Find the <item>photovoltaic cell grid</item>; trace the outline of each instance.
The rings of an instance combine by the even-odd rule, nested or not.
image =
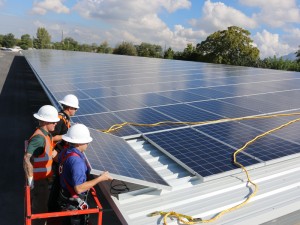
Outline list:
[[[190,128],[185,128],[171,131],[165,131],[160,133],[146,134],[146,137],[149,141],[157,146],[177,162],[194,172],[202,177],[207,177],[236,169],[238,168],[232,164],[231,160],[234,149]],[[246,166],[260,163],[256,160],[241,153],[238,157],[239,162]]]
[[[63,98],[65,94],[74,93],[80,100],[80,108],[73,119],[74,122],[80,122],[96,129],[107,129],[113,124],[126,121],[147,124],[165,121],[200,121],[258,115],[265,113],[275,113],[290,110],[296,110],[300,108],[300,78],[299,73],[253,68],[240,67],[171,60],[152,59],[148,58],[58,51],[27,51],[23,53],[28,61],[43,82],[57,101]],[[201,126],[192,128],[202,135],[209,138],[209,142],[203,144],[202,136],[198,139],[204,149],[215,149],[215,145],[224,145],[233,149],[238,148],[240,144],[258,133],[289,119],[273,119],[241,121],[237,123],[227,123]],[[271,136],[260,141],[256,145],[263,148],[264,157],[257,155],[259,150],[253,146],[247,150],[247,154],[267,162],[296,153],[299,140],[296,134],[299,125],[295,124],[278,132]],[[164,138],[159,137],[166,132],[149,133],[165,130],[176,129],[167,132],[172,138],[168,138],[167,144],[174,147],[180,138],[189,140],[185,133],[188,129],[178,129],[179,126],[166,125],[154,127],[133,127],[127,126],[113,134],[122,137],[145,134],[155,136],[155,144],[160,147],[166,144]],[[216,168],[218,164],[222,164],[224,159],[220,156],[214,165],[207,165],[208,170],[202,173],[208,175],[221,172]],[[189,152],[190,142],[180,141],[183,149]],[[247,156],[242,154],[247,165],[256,164],[258,161],[247,161]],[[268,154],[273,147],[276,154]],[[273,141],[278,144],[274,146],[267,141]],[[230,154],[224,152],[230,159]],[[169,132],[176,132],[175,136]],[[200,160],[198,164],[205,163]]]
[[[76,116],[72,117],[72,121],[75,123],[80,123],[84,124],[89,127],[98,130],[106,130],[115,124],[120,124],[124,122],[112,113],[100,113],[102,114],[97,114],[80,116]],[[139,132],[133,128],[129,126],[125,126],[121,129],[117,130],[111,133],[114,135],[122,137],[126,136],[130,136],[138,134]]]
[[[86,157],[91,167],[91,173],[97,175],[105,171],[109,171],[113,178],[122,180],[126,177],[125,179],[131,179],[131,181],[139,184],[144,185],[152,186],[158,188],[168,188],[168,184],[142,159],[142,157],[132,150],[128,143],[124,140],[118,137],[108,134],[106,134],[90,129],[90,132],[93,139],[88,148],[85,152]]]

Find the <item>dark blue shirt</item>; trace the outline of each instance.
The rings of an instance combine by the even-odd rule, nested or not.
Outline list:
[[[84,154],[74,147],[70,146],[66,151],[67,152],[63,151],[59,154],[59,163],[61,163],[63,155],[65,157],[72,152],[76,153],[78,155],[75,155],[68,157],[65,161],[63,165],[63,170],[61,175],[60,173],[60,183],[63,189],[69,192],[70,192],[65,183],[65,180],[74,190],[74,187],[83,183],[86,182],[88,173],[89,173],[89,170],[86,163]]]

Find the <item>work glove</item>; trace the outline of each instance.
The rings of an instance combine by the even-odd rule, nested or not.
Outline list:
[[[27,178],[28,184],[28,186],[30,186],[31,191],[34,187],[34,182],[33,177],[29,177]]]

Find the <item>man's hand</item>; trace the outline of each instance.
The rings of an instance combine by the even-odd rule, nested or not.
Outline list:
[[[105,171],[105,172],[101,174],[101,178],[102,177],[104,181],[113,180],[113,179],[110,175],[108,171]]]

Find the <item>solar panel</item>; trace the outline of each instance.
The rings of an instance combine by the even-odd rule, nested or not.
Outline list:
[[[146,106],[144,103],[138,102],[130,98],[130,96],[118,96],[114,97],[98,98],[96,98],[95,101],[112,111],[125,110],[139,108],[147,107]]]
[[[91,174],[98,175],[105,171],[109,171],[114,179],[123,180],[143,185],[157,188],[170,189],[170,187],[144,160],[144,159],[133,150],[126,141],[121,138],[109,134],[105,134],[101,132],[90,129],[90,132],[93,139],[88,148],[85,152],[86,157],[91,168]]]
[[[222,98],[234,96],[232,94],[225,92],[217,91],[212,89],[206,88],[198,88],[196,89],[188,89],[187,92],[188,92],[202,96],[212,99],[217,98]]]
[[[151,143],[152,143],[169,156],[192,173],[197,175],[206,180],[217,178],[218,174],[226,172],[236,173],[241,171],[234,165],[232,164],[231,160],[234,149],[228,146],[190,128],[183,128],[185,129],[180,129],[145,135],[146,139]],[[245,166],[248,166],[260,163],[260,162],[243,154],[238,154],[237,160]]]
[[[86,100],[80,100],[79,104],[80,108],[77,110],[76,115],[94,114],[95,113],[107,112],[108,110],[93,99],[88,99]]]
[[[89,127],[90,127],[97,130],[106,130],[115,124],[119,124],[125,122],[121,120],[116,116],[111,113],[100,113],[102,114],[98,114],[79,116],[74,116],[70,119],[75,123],[82,123]],[[132,136],[140,133],[136,130],[128,126],[123,127],[123,128],[113,132],[111,133],[114,135],[122,137],[128,136]]]
[[[224,123],[219,123],[211,124],[203,126],[195,126],[194,128],[209,136],[222,142],[228,144],[234,148],[235,149],[237,149],[243,146],[247,141],[251,140],[263,132],[260,130],[255,129],[247,126],[243,124],[236,122],[226,122]]]
[[[113,91],[109,88],[105,88],[107,87],[103,88],[98,88],[88,89],[80,90],[84,93],[90,97],[93,98],[106,97],[115,96],[119,95],[119,94]]]
[[[177,121],[173,119],[150,108],[145,108],[143,109],[139,109],[123,111],[115,112],[115,114],[123,120],[129,122],[139,123],[146,124],[153,124],[158,122],[167,121]],[[170,125],[162,125],[158,126],[140,126],[134,127],[137,129],[142,133],[152,132],[154,131],[174,128],[174,126]],[[177,127],[179,126],[178,124]]]
[[[165,105],[178,103],[178,101],[173,100],[169,98],[159,95],[155,93],[146,93],[148,94],[133,95],[127,96],[129,100],[134,101],[136,101],[144,104],[151,107],[152,106]]]
[[[186,104],[175,104],[177,105],[172,105],[156,107],[154,109],[171,117],[184,122],[188,121],[192,122],[205,121],[209,121],[224,118],[220,116],[213,113],[208,112],[198,108],[190,106]]]
[[[79,90],[74,89],[76,90],[66,90],[62,88],[60,91],[52,91],[53,95],[55,96],[57,100],[61,100],[62,99],[68,94],[72,94],[76,96],[79,100],[86,99],[87,99],[90,97],[81,91]]]
[[[300,81],[299,73],[256,68],[240,67],[174,60],[167,60],[139,57],[135,57],[77,52],[40,50],[42,51],[24,51],[24,55],[34,70],[54,105],[58,106],[58,100],[62,99],[66,94],[75,94],[80,100],[80,107],[72,121],[86,124],[90,128],[105,130],[117,123],[129,122],[149,124],[165,121],[203,121],[250,116],[292,110],[300,109],[299,88]],[[152,143],[190,171],[205,178],[223,176],[239,171],[231,163],[231,156],[233,151],[258,134],[285,122],[287,118],[274,118],[222,123],[200,126],[174,125],[152,126],[126,126],[112,134],[126,139],[144,136]],[[294,124],[267,137],[249,147],[245,154],[239,154],[240,160],[250,167],[260,166],[262,162],[271,163],[297,156],[300,142],[297,135],[300,125]],[[95,165],[101,160],[92,155],[89,159]],[[199,161],[193,162],[194,156],[191,151],[195,151],[204,157],[194,157]],[[207,152],[217,155],[214,159],[210,158]],[[108,139],[107,143],[114,146],[113,139]],[[104,157],[109,156],[109,152],[105,152]],[[113,153],[111,157],[116,158]]]
[[[248,116],[261,114],[260,112],[248,109],[241,107],[217,100],[213,100],[209,101],[197,102],[190,103],[188,104],[200,109],[209,111],[210,112],[218,113],[220,115],[224,117],[231,118],[235,118]]]
[[[188,102],[204,100],[209,99],[206,97],[202,96],[191,93],[187,91],[179,90],[175,91],[171,91],[159,92],[158,94],[169,98],[177,101],[184,102]]]
[[[239,97],[227,99],[222,99],[223,102],[225,102],[241,107],[249,109],[262,113],[268,113],[280,111],[284,110],[287,108],[283,105],[277,105],[276,103],[272,102],[268,102],[259,100],[246,96],[244,97]]]

